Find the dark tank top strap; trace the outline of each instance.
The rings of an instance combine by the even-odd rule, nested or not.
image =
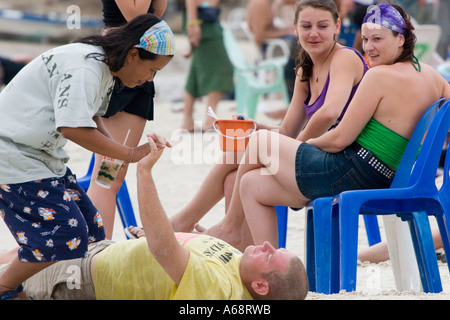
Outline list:
[[[364,67],[364,74],[369,68],[366,62],[366,61],[363,56],[357,49],[350,47],[345,46],[345,47],[340,48],[343,49],[348,49],[352,50],[359,56],[363,63]]]
[[[115,27],[120,26],[126,23],[127,22],[116,3],[115,0],[102,0],[103,8],[102,10],[103,14],[103,21],[106,27]],[[149,8],[148,13],[154,13],[153,3],[151,3]]]

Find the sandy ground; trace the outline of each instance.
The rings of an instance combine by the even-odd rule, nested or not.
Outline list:
[[[147,123],[146,133],[157,132],[172,140],[173,149],[165,152],[153,170],[162,203],[169,217],[175,213],[187,203],[199,187],[214,162],[215,156],[219,155],[215,134],[182,134],[178,129],[182,120],[182,113],[172,112],[173,108],[179,106],[183,91],[183,87],[189,63],[182,55],[188,50],[186,39],[182,36],[177,36],[177,55],[169,65],[157,75],[155,80],[157,91],[155,121]],[[337,299],[366,300],[370,299],[383,300],[409,300],[450,299],[450,278],[447,264],[439,263],[444,292],[439,294],[427,294],[419,292],[400,292],[396,290],[394,279],[390,262],[376,264],[358,264],[357,292],[328,295],[309,293],[307,299]],[[287,248],[304,259],[304,212],[289,211]],[[68,165],[76,175],[84,176],[92,153],[70,142],[65,147],[71,158]],[[0,40],[0,51],[5,56],[27,53],[36,55],[47,49],[50,45],[6,42]],[[9,250],[17,245],[3,222],[0,222],[0,252]],[[216,205],[213,209],[201,222],[204,226],[211,226],[224,216],[224,201]],[[137,212],[135,165],[131,165],[126,179],[135,211]],[[217,112],[219,117],[228,118],[235,112],[235,102],[228,100],[221,103]],[[275,96],[261,101],[266,109],[276,109],[284,106]],[[113,236],[113,240],[124,241],[125,236],[119,219],[117,217]],[[207,107],[203,101],[198,102],[195,113],[196,120],[202,121]],[[360,227],[359,248],[368,246],[362,221]],[[275,123],[259,111],[256,120],[268,123]]]

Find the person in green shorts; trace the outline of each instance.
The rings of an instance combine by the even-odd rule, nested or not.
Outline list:
[[[186,30],[192,50],[192,60],[185,88],[184,101],[184,118],[181,128],[190,131],[194,131],[194,121],[193,114],[195,99],[207,95],[208,97],[207,105],[215,111],[224,93],[231,93],[233,90],[233,68],[229,60],[224,46],[219,18],[220,12],[219,4],[221,0],[186,0]],[[205,111],[205,118],[202,129],[205,131],[212,128],[213,118],[207,117]]]

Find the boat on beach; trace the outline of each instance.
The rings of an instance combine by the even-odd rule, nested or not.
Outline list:
[[[0,9],[0,34],[3,38],[16,39],[22,39],[40,41],[57,42],[59,41],[66,42],[78,37],[91,34],[98,34],[103,23],[100,18],[81,15],[77,6],[68,7],[66,13],[49,12],[49,14],[41,15],[14,9]]]

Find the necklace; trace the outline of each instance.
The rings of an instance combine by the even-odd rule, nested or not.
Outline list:
[[[323,62],[322,67],[324,63],[325,65],[325,63],[330,56],[334,49],[336,44],[336,41],[335,41],[331,50],[328,54],[324,61]],[[318,72],[316,76],[315,82],[317,83],[318,81],[318,77],[320,73],[321,70],[318,70]]]

